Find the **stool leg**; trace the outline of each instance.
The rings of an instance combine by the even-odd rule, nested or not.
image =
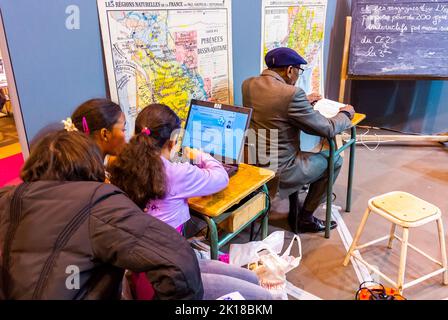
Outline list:
[[[348,251],[343,263],[344,266],[347,266],[350,260],[350,258],[353,252],[357,245],[363,231],[368,218],[370,213],[370,209],[368,208],[367,208],[362,219],[352,243],[350,247],[349,251]]]
[[[403,228],[403,239],[400,258],[400,262],[398,274],[398,279],[397,284],[399,293],[402,294],[404,281],[406,263],[407,253],[409,234],[409,229],[407,228]]]
[[[388,244],[388,248],[391,249],[392,249],[392,245],[394,238],[395,240],[395,235],[396,225],[393,223],[391,227],[390,236]]]
[[[441,218],[440,217],[437,221],[438,230],[439,236],[440,247],[441,251],[442,261],[443,268],[445,268],[445,272],[443,274],[443,283],[444,285],[448,285],[448,272],[447,257],[445,240],[443,223]]]

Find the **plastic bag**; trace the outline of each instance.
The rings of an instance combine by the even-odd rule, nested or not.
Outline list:
[[[281,252],[284,242],[284,231],[278,231],[273,233],[266,238],[262,241],[253,241],[243,244],[230,244],[229,256],[230,255],[229,263],[234,265],[241,266],[248,265],[252,263],[256,263],[259,259],[258,252],[264,249],[269,249],[277,254]]]
[[[287,300],[286,285],[286,274],[293,269],[299,266],[302,255],[301,243],[299,238],[296,234],[284,253],[280,255],[284,242],[284,231],[279,231],[274,233],[262,241],[251,242],[244,244],[232,244],[230,247],[230,264],[234,264],[240,266],[247,265],[257,274],[261,286],[268,290],[276,300]],[[291,251],[293,244],[297,241],[300,256],[296,257],[291,256]]]

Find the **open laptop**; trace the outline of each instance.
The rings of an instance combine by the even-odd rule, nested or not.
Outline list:
[[[237,172],[244,146],[245,134],[250,122],[252,110],[247,108],[196,100],[191,100],[189,112],[185,126],[185,131],[182,140],[182,147],[188,147],[201,150],[210,154],[218,160],[221,161],[229,176],[233,175]]]

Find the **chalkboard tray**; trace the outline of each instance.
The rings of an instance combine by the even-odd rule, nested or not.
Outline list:
[[[348,75],[352,79],[444,79],[448,78],[448,0],[355,0],[352,7],[352,31],[350,45],[350,54]]]

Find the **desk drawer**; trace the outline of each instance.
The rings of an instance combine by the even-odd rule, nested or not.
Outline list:
[[[266,194],[261,192],[256,195],[249,200],[234,211],[230,217],[225,221],[218,225],[223,229],[228,232],[234,232],[236,231],[264,209],[266,208]]]

